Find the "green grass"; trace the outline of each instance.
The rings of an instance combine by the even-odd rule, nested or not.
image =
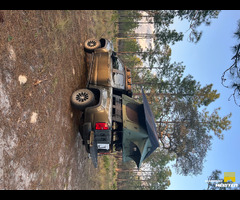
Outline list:
[[[100,189],[105,190],[116,190],[117,188],[117,183],[116,178],[117,180],[117,174],[116,170],[117,166],[117,162],[114,156],[110,155],[104,155],[100,157],[99,158],[99,171],[98,178],[100,185]]]

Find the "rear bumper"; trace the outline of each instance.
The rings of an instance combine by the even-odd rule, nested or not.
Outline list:
[[[93,130],[92,128],[92,124],[88,122],[89,123],[84,123],[83,128],[83,133],[84,137],[83,137],[85,145],[89,145],[87,147],[89,153],[91,146],[95,143],[97,147],[97,153],[103,153],[108,152],[110,151],[111,143],[111,139],[112,135],[111,134],[111,130]]]
[[[110,152],[111,134],[111,130],[98,130],[92,131],[91,128],[91,123],[85,123],[83,126],[84,135],[87,135],[88,140],[85,142],[86,148],[88,153],[90,153],[93,164],[96,169],[98,166],[98,153],[105,154],[103,153],[108,153]]]
[[[109,152],[111,147],[110,148],[111,144],[111,130],[95,130],[94,133],[94,141],[96,142],[98,150],[98,153],[102,153]]]

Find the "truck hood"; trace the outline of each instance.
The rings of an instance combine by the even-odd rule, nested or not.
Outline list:
[[[157,147],[159,147],[159,143],[153,114],[150,108],[149,104],[145,95],[143,89],[142,90],[143,104],[140,104],[131,98],[125,95],[122,95],[123,103],[123,142],[122,140],[123,148],[123,162],[126,162],[130,160],[134,160],[139,169],[142,163],[142,162],[154,152]]]

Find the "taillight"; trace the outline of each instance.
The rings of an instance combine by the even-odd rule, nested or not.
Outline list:
[[[105,123],[99,122],[101,123],[96,123],[95,125],[95,129],[98,130],[108,130],[109,128],[107,123]]]

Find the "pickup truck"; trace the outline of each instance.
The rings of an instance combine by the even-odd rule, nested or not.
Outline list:
[[[73,92],[71,96],[71,103],[74,108],[79,109],[83,111],[83,123],[80,128],[80,132],[87,152],[90,153],[94,166],[97,167],[98,163],[97,159],[99,154],[108,154],[115,151],[122,151],[123,158],[123,162],[134,160],[139,168],[141,164],[159,145],[154,118],[146,97],[142,89],[143,99],[143,104],[139,103],[132,98],[131,81],[131,71],[123,63],[119,58],[113,48],[112,42],[104,38],[99,39],[91,38],[84,42],[84,46],[85,52],[91,54],[87,83],[85,88],[79,89]]]

